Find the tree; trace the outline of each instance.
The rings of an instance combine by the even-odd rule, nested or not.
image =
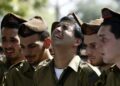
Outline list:
[[[7,12],[12,12],[22,16],[25,16],[29,14],[29,11],[33,11],[37,9],[39,9],[46,5],[47,1],[48,0],[0,0],[0,15],[3,15]]]
[[[93,20],[101,17],[101,9],[105,7],[111,8],[115,10],[117,9],[117,6],[115,1],[113,0],[110,1],[108,0],[108,2],[109,3],[105,4],[98,2],[98,0],[80,0],[78,4],[77,5],[77,11],[76,12],[84,22],[90,22],[88,21]]]

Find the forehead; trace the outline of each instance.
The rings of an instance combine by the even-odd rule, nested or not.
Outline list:
[[[102,25],[99,30],[98,32],[98,36],[103,36],[108,35],[112,32],[110,32],[111,26],[109,25]]]
[[[97,34],[92,34],[94,35],[84,35],[84,42],[85,44],[89,44],[95,42],[97,42]]]
[[[1,32],[3,37],[4,36],[5,36],[9,37],[10,35],[10,37],[18,35],[18,29],[14,28],[16,29],[12,28],[3,28]]]
[[[38,34],[36,34],[26,37],[20,37],[21,44],[27,45],[33,43],[39,42],[40,41],[39,36]]]

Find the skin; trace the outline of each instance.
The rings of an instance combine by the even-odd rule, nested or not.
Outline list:
[[[103,59],[100,52],[101,47],[99,43],[98,42],[97,34],[92,34],[94,35],[84,35],[84,43],[87,45],[86,52],[88,56],[89,61],[92,65],[96,66],[100,66],[104,64]]]
[[[35,65],[36,65],[40,62],[46,59],[47,58],[43,56],[43,43],[45,43],[39,40],[39,35],[37,34],[35,34],[27,37],[20,37],[21,41],[21,43],[22,49],[26,58],[30,64]]]
[[[18,33],[18,30],[16,29],[12,29],[14,28],[10,29],[12,28],[3,28],[2,31],[2,46],[4,50],[4,53],[7,58],[7,60],[10,60],[10,63],[13,64],[14,64],[22,60],[23,58],[24,60],[24,55],[23,57],[20,44],[20,40],[19,37],[17,33]]]
[[[101,54],[105,63],[112,63],[117,64],[120,69],[120,39],[118,39],[120,38],[116,39],[114,34],[109,30],[111,30],[111,26],[109,25],[103,25],[102,27],[101,25],[100,31],[99,29],[98,36],[100,41],[102,45],[102,49],[103,49],[101,52]]]
[[[62,26],[57,27],[53,30],[52,35],[52,43],[53,49],[55,53],[54,60],[55,63],[55,67],[59,68],[63,68],[67,67],[69,63],[75,55],[76,53],[77,46],[81,43],[81,40],[77,38],[75,38],[74,33],[74,26],[72,25],[65,25],[64,27]]]

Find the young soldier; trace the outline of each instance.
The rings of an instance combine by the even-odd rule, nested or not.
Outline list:
[[[82,61],[78,55],[76,54],[78,46],[80,46],[82,44],[83,40],[83,36],[81,32],[81,29],[77,24],[74,19],[66,16],[67,17],[64,17],[58,22],[53,23],[52,31],[52,43],[53,49],[55,54],[53,60],[39,69],[35,74],[35,80],[34,78],[35,84],[35,86],[90,86],[88,80],[89,72],[92,70],[88,70],[85,64],[84,65],[80,65],[82,64]],[[85,69],[83,68],[86,67]],[[54,25],[55,24],[57,25]]]
[[[43,19],[41,18],[43,17],[37,16],[33,18],[27,22],[23,23],[20,27],[19,34],[21,42],[22,49],[25,56],[30,64],[31,64],[36,70],[38,66],[39,69],[39,66],[43,60],[49,59],[48,60],[52,59],[52,56],[50,54],[49,49],[48,49],[51,43],[50,38],[50,36],[47,30],[47,26]]]
[[[18,35],[18,29],[20,24],[24,22],[25,22],[25,20],[21,18],[16,15],[9,13],[5,15],[1,23],[1,27],[2,41],[2,46],[4,50],[4,53],[6,57],[6,64],[7,68],[13,67],[14,65],[20,62],[25,59],[25,58],[22,53],[21,49],[20,42]]]
[[[94,20],[87,24],[85,22],[82,26],[82,30],[84,35],[84,42],[86,45],[86,52],[88,56],[88,61],[94,66],[98,66],[101,72],[102,71],[105,69],[109,68],[109,65],[105,64],[103,61],[103,59],[101,53],[100,54],[101,47],[98,42],[99,42],[97,37],[97,33],[100,27],[100,24],[104,21],[101,19],[98,19]]]
[[[26,22],[24,21],[26,20],[22,19],[14,14],[9,13],[5,15],[3,19],[1,24],[2,40],[2,46],[4,50],[4,52],[6,56],[6,60],[7,60],[5,64],[6,64],[7,68],[8,71],[5,74],[2,82],[2,86],[32,86],[33,84],[33,71],[31,67],[28,63],[29,62],[25,61],[25,58],[22,51],[20,43],[20,39],[18,35],[18,30],[21,23]],[[25,79],[22,79],[23,78]]]
[[[103,23],[102,23],[99,31],[98,32],[98,36],[103,50],[101,52],[102,58],[103,56],[103,61],[106,63],[111,63],[116,64],[111,67],[111,68],[104,72],[103,73],[101,76],[101,79],[97,82],[96,86],[120,86],[120,81],[119,83],[120,79],[120,14],[117,13],[107,8],[103,8],[105,9],[102,9],[102,16],[104,19]]]

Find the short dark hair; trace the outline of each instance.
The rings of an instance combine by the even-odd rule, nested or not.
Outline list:
[[[48,31],[42,31],[42,32],[38,34],[40,39],[40,41],[44,41],[46,38],[50,37],[50,35]]]
[[[114,34],[115,38],[118,39],[120,38],[120,23],[116,22],[114,22],[106,21],[107,22],[103,22],[101,25],[101,26],[104,25],[110,25],[111,27],[110,31]]]

